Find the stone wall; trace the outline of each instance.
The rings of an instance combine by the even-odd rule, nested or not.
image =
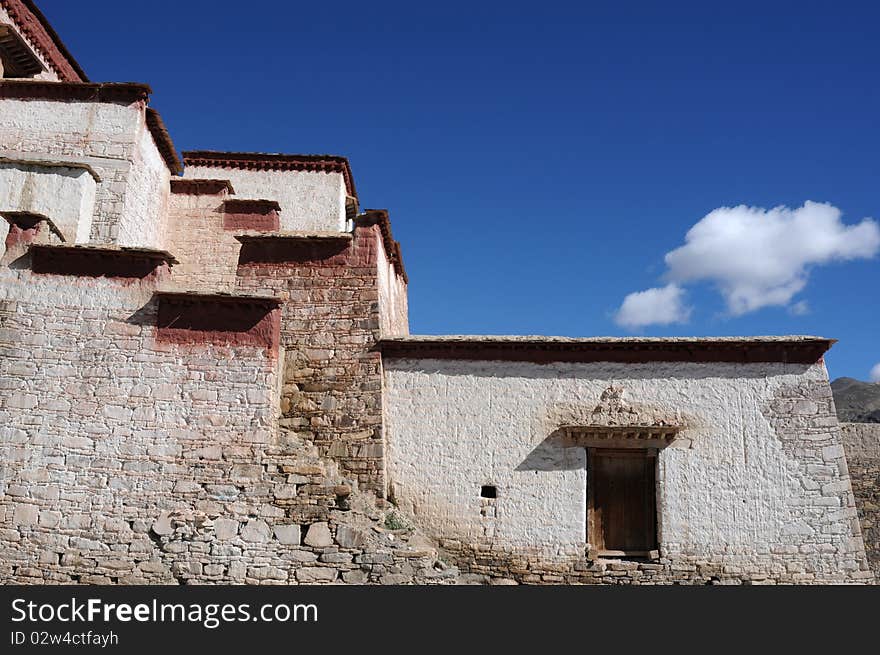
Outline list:
[[[876,578],[880,581],[880,424],[856,423],[841,423],[841,437],[847,460],[854,495],[860,519],[868,560]]]
[[[168,229],[164,243],[180,262],[172,271],[173,284],[179,288],[218,291],[232,291],[236,285],[236,273],[241,245],[234,237],[232,232],[224,229],[223,203],[230,195],[225,187],[214,192],[204,193],[195,189],[186,189],[172,193],[169,202]]]
[[[379,227],[359,225],[353,235],[341,234],[337,237],[292,239],[258,239],[244,243],[239,258],[237,288],[242,291],[264,290],[284,299],[281,334],[284,363],[281,397],[282,426],[318,447],[321,455],[335,460],[365,488],[385,496],[384,441],[382,426],[381,361],[375,345],[380,336],[377,272],[378,253],[381,243],[376,237]]]
[[[660,416],[685,427],[670,447],[660,451],[658,466],[659,570],[680,571],[684,580],[699,569],[749,579],[785,582],[858,581],[870,578],[824,365],[695,363],[595,364],[533,364],[524,362],[388,359],[384,361],[389,477],[393,500],[430,535],[456,544],[461,567],[470,568],[476,551],[498,559],[498,571],[568,580],[593,577],[592,572],[580,574],[577,568],[590,566],[586,516],[586,482],[585,451],[558,438],[559,426],[590,422],[605,390],[613,385],[623,389],[626,401],[645,415]],[[498,495],[492,512],[482,511],[481,485],[496,485]],[[532,574],[505,562],[529,561]]]
[[[823,367],[730,366],[725,375],[704,364],[501,371],[498,363],[469,364],[468,372],[439,361],[412,365],[391,360],[385,379],[397,508],[387,505],[381,362],[375,346],[383,324],[379,299],[380,225],[364,217],[351,235],[254,235],[239,247],[234,278],[226,268],[221,277],[239,292],[274,294],[283,303],[266,318],[276,335],[225,332],[211,320],[209,330],[163,318],[163,286],[180,282],[164,265],[149,275],[101,277],[31,273],[27,254],[0,272],[0,516],[0,582],[300,584],[304,583],[690,583],[851,581],[864,579],[849,517],[854,512],[835,430],[826,420],[831,404]],[[708,545],[728,543],[724,556],[667,539],[661,557],[654,562],[611,562],[585,558],[582,540],[565,541],[571,517],[553,515],[578,496],[551,477],[580,483],[579,459],[542,449],[535,461],[563,465],[563,471],[506,471],[505,458],[518,457],[516,440],[547,427],[547,416],[533,411],[551,399],[556,421],[576,417],[611,378],[662,407],[681,405],[682,417],[697,416],[709,406],[725,413],[714,431],[697,422],[665,456],[666,487],[683,489],[682,498],[667,498],[669,523],[690,521],[692,535],[711,529]],[[173,194],[178,223],[204,221],[185,250],[192,255],[199,240],[224,231],[217,210],[226,194]],[[745,516],[764,537],[785,517],[778,541],[754,542],[724,510],[744,489],[753,505]],[[406,467],[424,467],[410,482],[421,490],[463,475],[442,503],[411,502]],[[497,512],[482,517],[473,484],[499,484]],[[540,545],[501,542],[511,517],[525,535],[538,535]],[[518,516],[516,474],[541,478],[528,484],[527,515]],[[476,537],[460,530],[459,500],[478,515]],[[401,412],[413,412],[405,423],[420,451],[400,450]],[[710,507],[701,494],[721,487],[710,521],[693,512]],[[208,314],[217,300],[209,295],[192,298],[196,315]],[[675,480],[693,477],[693,487]]]
[[[331,432],[341,444],[354,444],[342,464],[375,461],[376,451],[362,452],[365,444],[381,443],[381,431],[367,407],[350,407],[355,395],[364,399],[379,388],[348,388],[357,379],[368,385],[379,377],[377,356],[368,352],[377,327],[375,275],[372,227],[346,241],[337,263],[360,264],[356,277],[340,277],[334,264],[315,265],[312,275],[301,269],[302,285],[284,287],[293,305],[285,309],[285,320],[301,322],[285,328],[286,346],[295,356],[287,360],[323,363],[320,376],[298,373],[331,388],[304,387],[296,400],[306,405],[301,412],[286,404],[285,419],[278,425],[278,340],[260,345],[218,329],[202,332],[162,320],[162,294],[156,291],[170,279],[164,265],[145,277],[98,277],[31,273],[26,254],[15,268],[0,268],[0,553],[0,583],[329,583],[442,583],[454,580],[458,571],[439,561],[433,544],[421,538],[380,499],[359,489],[359,476],[368,488],[383,481],[370,469],[352,476],[325,455]],[[335,343],[312,343],[296,335],[306,319],[335,332]],[[272,266],[245,263],[242,283],[271,281]],[[211,309],[211,297],[194,297],[197,313]],[[307,315],[308,297],[318,299],[318,315]],[[311,351],[329,348],[335,353],[326,361]],[[307,402],[324,395],[318,410]],[[306,431],[293,419],[306,416]],[[355,412],[351,423],[341,418]]]

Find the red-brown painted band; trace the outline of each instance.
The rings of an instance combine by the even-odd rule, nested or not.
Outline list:
[[[224,230],[251,230],[268,232],[280,230],[280,206],[276,201],[264,200],[230,199],[225,201],[223,205],[224,217]]]
[[[834,341],[825,339],[807,341],[751,342],[729,342],[719,341],[668,343],[634,342],[594,343],[502,342],[481,341],[469,342],[417,341],[412,342],[382,341],[378,346],[385,358],[397,358],[527,362],[544,364],[558,362],[586,363],[601,362],[627,363],[668,362],[719,362],[742,363],[776,362],[806,364],[818,363]]]
[[[277,212],[273,211],[266,214],[248,213],[225,213],[223,226],[225,230],[234,231],[249,230],[269,232],[278,231],[280,228],[280,218]]]
[[[10,223],[8,233],[5,240],[5,245],[7,251],[18,245],[24,245],[32,243],[40,231],[40,223],[29,226],[21,226],[15,223]]]
[[[363,243],[357,238],[353,240],[347,238],[331,239],[276,237],[269,235],[263,237],[237,236],[242,244],[239,255],[239,266],[290,264],[322,267],[368,266],[375,263],[375,253],[368,243]]]
[[[149,85],[138,83],[99,83],[61,82],[21,79],[5,79],[0,82],[0,98],[31,99],[71,101],[121,103],[130,104],[147,100],[151,92]]]

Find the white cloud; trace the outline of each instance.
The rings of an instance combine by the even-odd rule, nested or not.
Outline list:
[[[668,253],[665,258],[669,279],[677,283],[711,281],[717,285],[733,315],[739,315],[767,306],[788,304],[794,295],[806,286],[810,266],[828,263],[832,261],[872,257],[880,248],[880,229],[875,221],[865,219],[857,225],[845,225],[841,220],[842,212],[832,205],[807,201],[799,208],[778,207],[771,209],[744,206],[719,208],[709,213],[687,232],[684,245]]]
[[[796,316],[800,316],[807,315],[810,311],[809,303],[805,300],[801,300],[789,306],[789,311],[792,315]]]
[[[806,201],[802,207],[793,209],[782,206],[769,209],[742,205],[715,209],[700,220],[685,234],[685,244],[666,254],[668,288],[680,289],[683,284],[703,281],[714,283],[724,299],[730,314],[737,316],[768,306],[787,306],[794,315],[805,313],[809,308],[803,300],[792,304],[793,297],[806,287],[811,267],[832,262],[874,257],[880,248],[880,228],[875,221],[866,218],[856,225],[846,225],[841,221],[842,212],[831,204]],[[628,302],[639,293],[627,296],[617,315],[623,315]],[[639,321],[631,325],[644,326],[649,322]],[[672,321],[662,320],[650,323],[667,323]],[[651,288],[647,293],[659,291]]]
[[[684,304],[684,290],[675,284],[670,284],[664,287],[653,288],[627,295],[615,316],[615,321],[620,325],[631,329],[643,327],[652,324],[660,324],[683,323],[688,320],[691,309]]]
[[[871,369],[869,376],[870,381],[880,383],[880,362]]]

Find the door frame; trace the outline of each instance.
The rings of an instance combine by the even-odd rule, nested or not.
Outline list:
[[[586,540],[590,545],[598,550],[598,555],[602,557],[634,557],[656,559],[659,555],[659,476],[658,457],[659,449],[655,447],[637,448],[616,448],[586,447],[587,509],[586,525],[587,529]],[[650,515],[652,519],[652,532],[649,536],[653,548],[645,550],[608,550],[604,548],[604,541],[600,544],[593,540],[599,531],[597,519],[595,515],[595,485],[594,462],[598,452],[620,457],[627,457],[653,460],[653,502],[650,508]]]

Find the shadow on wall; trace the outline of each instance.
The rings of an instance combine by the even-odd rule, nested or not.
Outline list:
[[[267,313],[264,309],[220,304],[204,306],[197,304],[185,304],[162,302],[155,295],[151,300],[127,318],[126,322],[134,325],[156,327],[160,329],[179,329],[197,332],[246,332],[256,328],[265,317]]]
[[[250,264],[277,264],[300,265],[319,263],[325,263],[334,256],[344,255],[351,245],[348,240],[344,241],[324,243],[317,240],[313,241],[301,240],[289,242],[282,239],[278,240],[269,239],[259,240],[253,240],[242,239],[242,244],[239,254],[238,266]]]
[[[158,302],[154,295],[148,302],[132,314],[126,319],[126,323],[134,325],[151,327],[156,325],[158,310]]]
[[[585,466],[585,455],[584,448],[573,443],[563,430],[559,429],[554,431],[534,448],[520,464],[516,467],[515,471],[565,471],[582,470]]]

